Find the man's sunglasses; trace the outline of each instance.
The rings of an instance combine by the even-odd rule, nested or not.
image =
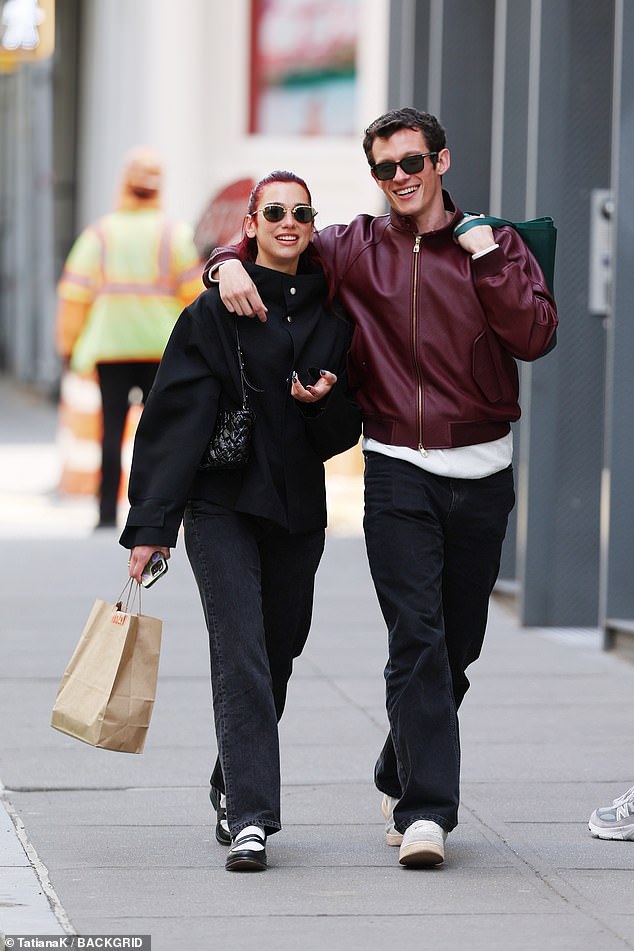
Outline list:
[[[396,174],[397,166],[399,166],[405,174],[414,174],[423,170],[425,157],[436,157],[438,152],[429,152],[406,156],[398,162],[394,161],[386,161],[371,165],[371,169],[378,180],[385,181],[394,179]]]
[[[280,203],[267,203],[253,214],[261,213],[268,222],[273,223],[277,223],[283,220],[289,209],[297,222],[303,224],[307,224],[313,221],[317,215],[317,211],[311,206],[307,204],[297,204],[290,209]]]

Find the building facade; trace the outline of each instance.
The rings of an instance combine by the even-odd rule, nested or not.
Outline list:
[[[168,211],[194,223],[212,194],[235,179],[256,177],[277,166],[293,167],[309,181],[322,224],[384,210],[359,144],[364,127],[384,109],[409,103],[438,114],[447,129],[453,164],[446,183],[461,207],[518,220],[550,214],[559,226],[555,292],[560,314],[559,345],[546,359],[521,367],[523,416],[515,431],[518,504],[505,551],[501,581],[516,594],[519,617],[525,625],[626,629],[634,618],[633,445],[628,426],[632,398],[634,233],[624,210],[632,206],[634,5],[623,0],[355,0],[345,3],[182,0],[177,6],[167,0],[56,0],[56,45],[53,57],[0,74],[0,361],[5,372],[43,387],[54,386],[59,369],[52,345],[55,282],[70,244],[80,228],[111,207],[122,154],[143,141],[162,152],[166,162]],[[343,19],[318,28],[309,19],[311,6]]]

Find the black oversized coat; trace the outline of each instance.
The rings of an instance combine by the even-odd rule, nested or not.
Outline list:
[[[248,269],[268,309],[267,322],[233,316],[225,309],[215,286],[206,291],[181,314],[169,341],[136,433],[129,486],[130,512],[120,542],[127,549],[139,545],[174,546],[188,498],[206,499],[240,512],[267,518],[296,533],[318,530],[327,524],[323,460],[354,445],[360,436],[361,413],[347,391],[345,361],[349,340],[348,323],[325,307],[326,287],[322,273],[291,275],[249,264]],[[238,327],[246,374],[253,387],[248,392],[250,405],[255,413],[250,460],[242,470],[200,470],[198,466],[211,437],[218,408],[238,408],[242,401],[236,337]],[[290,395],[291,376],[294,369],[305,386],[320,368],[337,373],[338,382],[323,402],[302,405]]]

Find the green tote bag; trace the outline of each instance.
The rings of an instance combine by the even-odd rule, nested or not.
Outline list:
[[[554,295],[554,278],[557,229],[552,218],[548,216],[525,221],[517,222],[491,216],[476,216],[462,221],[454,229],[454,239],[474,227],[482,225],[489,225],[493,228],[503,226],[509,226],[515,229],[533,254],[540,266],[550,293]],[[549,346],[542,356],[552,351],[558,342],[556,333]]]
[[[529,248],[540,265],[549,290],[553,295],[554,289],[555,255],[557,230],[551,217],[543,217],[520,222],[516,222],[492,216],[481,216],[468,219],[459,223],[454,230],[454,239],[472,228],[481,225],[489,225],[493,227],[509,226],[515,229]]]

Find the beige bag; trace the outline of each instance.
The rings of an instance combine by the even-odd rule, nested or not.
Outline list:
[[[142,753],[155,699],[162,628],[161,620],[141,614],[140,588],[137,584],[139,614],[133,614],[130,610],[134,597],[131,580],[115,605],[96,599],[80,639],[63,676],[52,712],[51,727],[94,746],[123,752]]]

